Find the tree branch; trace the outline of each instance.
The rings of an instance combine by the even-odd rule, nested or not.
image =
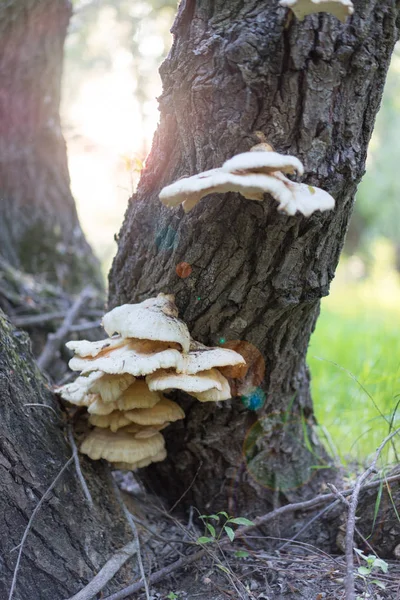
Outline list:
[[[385,438],[377,450],[370,466],[366,471],[357,478],[356,483],[352,492],[349,504],[348,516],[346,534],[345,552],[346,556],[346,581],[345,586],[346,600],[355,600],[354,565],[353,557],[354,547],[354,536],[356,517],[356,510],[357,510],[359,494],[364,482],[371,474],[375,472],[377,462],[382,451],[386,444],[396,435],[400,432],[400,427]]]
[[[64,340],[68,334],[72,325],[78,316],[84,304],[92,297],[94,293],[92,289],[88,287],[83,290],[82,292],[72,305],[59,329],[53,334],[49,335],[45,346],[37,361],[39,368],[44,371],[49,366]]]
[[[99,572],[90,582],[90,583],[76,594],[67,600],[90,600],[100,592],[114,576],[118,571],[138,550],[138,546],[135,539],[127,544],[113,555],[105,564]]]

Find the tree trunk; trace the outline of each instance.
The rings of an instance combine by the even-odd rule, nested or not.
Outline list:
[[[0,14],[0,253],[12,266],[59,284],[69,291],[78,291],[89,281],[101,287],[99,266],[81,230],[70,188],[65,143],[61,132],[59,112],[63,46],[71,10],[70,0],[13,0],[1,3]]]
[[[183,399],[186,423],[166,428],[168,459],[144,471],[143,480],[173,503],[186,491],[182,503],[195,505],[203,512],[226,509],[236,514],[256,514],[282,502],[308,497],[318,489],[322,478],[332,480],[333,476],[314,431],[315,422],[309,388],[309,374],[305,360],[307,347],[319,313],[320,298],[327,295],[339,259],[357,185],[364,171],[366,153],[393,48],[398,36],[400,6],[392,0],[357,1],[355,16],[344,26],[328,15],[315,15],[301,23],[276,3],[258,0],[222,2],[207,0],[183,0],[173,29],[174,45],[161,70],[164,88],[160,102],[161,121],[136,195],[132,198],[119,239],[119,248],[110,275],[110,305],[140,301],[159,292],[174,293],[182,317],[188,324],[194,338],[213,346],[224,340],[245,340],[257,348],[265,359],[265,375],[262,385],[267,400],[258,412],[247,410],[238,398],[218,405]],[[233,154],[248,150],[256,141],[255,132],[260,130],[278,151],[300,157],[306,169],[303,181],[324,188],[336,198],[336,210],[307,218],[277,213],[275,202],[268,196],[263,203],[249,201],[237,194],[212,195],[185,216],[181,208],[170,210],[159,204],[159,190],[176,179],[218,166]],[[192,274],[184,280],[177,275],[176,266],[182,261],[191,264]]]
[[[0,311],[0,403],[1,407],[0,430],[0,550],[1,558],[0,598],[8,598],[19,545],[32,513],[50,485],[71,456],[71,449],[65,439],[63,412],[34,364],[26,334],[14,330]],[[72,462],[38,512],[29,531],[23,551],[13,600],[63,600],[79,590],[95,575],[112,554],[129,540],[126,523],[114,495],[103,465],[92,462],[81,456],[81,465],[94,502],[93,508],[88,507]],[[122,571],[108,591],[126,582],[127,572]],[[27,408],[27,403],[36,405]]]

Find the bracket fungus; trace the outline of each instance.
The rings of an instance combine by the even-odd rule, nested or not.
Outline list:
[[[155,298],[151,298],[139,304],[118,306],[103,317],[103,324],[108,335],[118,335],[97,342],[81,341],[66,344],[75,354],[69,363],[72,370],[80,370],[81,374],[75,381],[55,389],[63,398],[75,405],[87,407],[89,426],[95,427],[87,435],[79,449],[93,460],[106,459],[116,468],[134,470],[165,459],[166,455],[164,436],[159,432],[171,423],[186,417],[183,409],[175,402],[164,397],[161,391],[176,389],[184,390],[201,402],[228,400],[232,396],[229,383],[218,368],[244,366],[246,360],[232,349],[210,348],[191,339],[186,324],[178,318],[178,312],[173,296],[160,294]]]
[[[100,370],[109,374],[130,374],[136,377],[142,376],[155,371],[161,368],[181,368],[182,360],[182,356],[180,352],[173,348],[168,348],[168,344],[164,342],[157,342],[145,340],[131,340],[128,344],[118,347],[114,350],[94,357],[88,356],[83,357],[75,356],[70,360],[69,365],[72,370],[79,370],[83,373],[87,373],[95,370]]]
[[[291,181],[283,173],[304,175],[304,168],[300,160],[293,156],[276,153],[267,143],[254,145],[250,151],[236,155],[224,163],[222,167],[203,172],[193,176],[181,179],[163,188],[159,195],[161,202],[171,208],[182,204],[185,213],[191,211],[203,197],[215,193],[238,192],[247,199],[251,200],[262,201],[266,193],[270,194],[278,203],[278,210],[292,216],[298,211],[307,217],[317,210],[325,211],[334,208],[335,201],[328,193],[313,186],[309,186]]]
[[[133,338],[166,342],[173,342],[179,344],[186,353],[189,349],[190,335],[186,324],[178,318],[178,310],[171,295],[159,294],[158,296],[133,305],[127,304],[114,308],[103,317],[102,324],[109,336],[116,332],[125,338]]]
[[[164,439],[162,435],[158,433],[153,436],[139,440],[127,432],[121,431],[114,433],[107,429],[100,429],[96,428],[88,434],[81,447],[81,452],[87,455],[94,460],[105,459],[111,462],[118,462],[133,463],[144,459],[148,459],[155,455],[164,449],[165,445]]]
[[[323,12],[330,13],[343,22],[354,13],[354,6],[351,0],[280,0],[280,6],[290,8],[298,19],[302,20],[307,16],[314,13]]]

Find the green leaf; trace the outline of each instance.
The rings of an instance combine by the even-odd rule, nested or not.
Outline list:
[[[216,514],[212,514],[207,517],[210,519],[212,519],[218,522],[219,522],[219,516]]]
[[[235,536],[235,531],[234,533],[233,529],[228,526],[224,526],[224,529],[229,538],[231,542],[233,541]]]
[[[178,596],[173,592],[172,591],[165,597],[169,600],[178,600]]]
[[[363,552],[359,549],[358,548],[354,548],[354,551],[361,557],[365,560],[367,560],[367,558]]]
[[[235,557],[240,558],[247,558],[249,555],[250,554],[246,551],[239,551],[235,552]]]
[[[374,562],[373,563],[373,567],[376,568],[380,568],[384,574],[388,572],[388,563],[382,559],[376,558]]]
[[[374,584],[381,588],[382,589],[386,589],[386,587],[385,583],[379,580],[372,580],[370,583]]]
[[[233,518],[229,519],[229,523],[233,523],[238,525],[251,526],[255,524],[250,520],[246,518],[242,517],[237,517],[239,518]]]
[[[227,519],[229,519],[229,517],[228,513],[224,511],[221,511],[216,514],[224,516]]]
[[[230,573],[228,569],[224,566],[220,564],[217,564],[217,567],[222,571],[228,574]]]
[[[216,537],[216,533],[215,529],[211,524],[207,523],[206,522],[206,527],[211,534],[214,538]]]
[[[358,566],[358,573],[361,575],[369,575],[370,573],[370,569],[364,566],[360,566],[359,568]]]
[[[316,192],[316,190],[310,185],[308,185],[308,189],[311,194],[315,194]]]
[[[197,539],[197,543],[202,544],[211,543],[209,542],[214,542],[214,539],[209,537],[203,536],[202,536]]]

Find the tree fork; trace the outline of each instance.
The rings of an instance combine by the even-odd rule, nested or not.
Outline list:
[[[177,304],[195,339],[214,346],[221,340],[245,340],[258,348],[265,360],[265,406],[256,413],[245,409],[238,398],[218,406],[181,399],[187,414],[186,422],[166,429],[168,459],[141,472],[142,480],[173,503],[190,487],[181,504],[196,506],[202,511],[228,508],[236,514],[259,514],[283,502],[307,498],[315,494],[326,471],[314,467],[329,466],[313,429],[315,422],[309,388],[309,375],[305,361],[308,344],[318,316],[321,297],[326,296],[338,262],[358,183],[364,172],[366,154],[394,45],[398,38],[400,5],[392,0],[357,1],[355,15],[344,26],[328,14],[315,15],[300,23],[276,2],[233,0],[227,3],[204,0],[182,0],[173,29],[175,43],[161,69],[164,90],[160,100],[161,120],[136,194],[132,198],[119,239],[119,248],[110,275],[110,305],[141,301],[160,292],[175,293]],[[257,140],[256,132],[260,130],[278,151],[298,156],[305,163],[305,182],[326,189],[336,200],[336,210],[307,218],[282,216],[269,196],[263,203],[249,201],[237,194],[213,195],[202,201],[190,214],[164,208],[158,200],[159,189],[179,178],[221,165],[230,156],[249,149]],[[193,274],[182,280],[175,269],[181,261],[191,264]]]

